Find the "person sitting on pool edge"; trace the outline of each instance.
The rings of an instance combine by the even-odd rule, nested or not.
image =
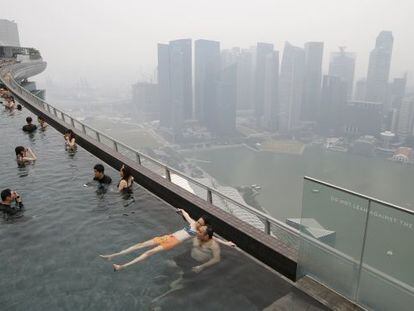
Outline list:
[[[31,148],[26,148],[22,146],[18,146],[15,148],[16,158],[18,165],[23,165],[29,162],[37,160],[37,158],[35,154],[32,150]]]
[[[100,255],[100,257],[110,260],[114,257],[121,255],[128,254],[142,248],[153,247],[142,254],[133,260],[122,265],[113,264],[114,272],[125,268],[131,265],[142,261],[159,252],[169,250],[179,245],[183,242],[191,238],[196,236],[198,230],[202,227],[208,225],[209,222],[207,217],[205,216],[200,217],[197,221],[191,218],[187,212],[181,209],[177,209],[177,213],[180,213],[189,224],[183,228],[171,234],[155,237],[152,239],[134,245],[117,253],[106,255]]]
[[[30,133],[34,132],[37,128],[37,126],[33,124],[32,123],[32,119],[30,116],[26,118],[26,120],[27,124],[22,127],[22,130],[28,133]]]
[[[109,185],[112,181],[111,177],[108,176],[104,174],[104,166],[101,164],[96,164],[94,167],[94,179],[92,180],[96,181],[102,185]]]
[[[65,143],[65,149],[69,151],[75,151],[77,147],[76,142],[76,136],[74,132],[71,129],[67,129],[64,135]]]
[[[9,219],[9,217],[18,217],[22,216],[21,213],[24,207],[22,200],[20,196],[16,191],[12,191],[9,189],[4,189],[1,193],[0,212],[2,212],[5,219]],[[13,200],[16,204],[12,206]]]

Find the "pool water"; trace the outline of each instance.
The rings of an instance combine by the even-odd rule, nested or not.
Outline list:
[[[81,148],[73,155],[65,151],[62,135],[49,126],[44,132],[39,130],[31,136],[20,130],[29,111],[24,109],[11,115],[8,111],[0,111],[0,189],[11,188],[21,194],[26,208],[23,217],[14,221],[0,220],[0,310],[262,310],[281,298],[290,297],[284,303],[290,303],[297,310],[326,310],[322,305],[295,289],[292,285],[236,250],[222,247],[222,262],[198,274],[192,273],[191,268],[198,264],[190,258],[191,243],[186,243],[170,251],[158,254],[146,261],[115,273],[110,263],[97,256],[118,251],[138,242],[182,228],[184,223],[171,207],[136,184],[134,190],[135,202],[125,200],[113,189],[119,178],[119,173],[105,165],[107,174],[112,177],[114,185],[104,194],[96,194],[96,186],[82,187],[93,178],[93,165],[102,162]],[[19,169],[15,160],[14,148],[19,145],[31,147],[39,158],[35,163]],[[123,263],[134,258],[140,252],[113,259],[114,263]]]

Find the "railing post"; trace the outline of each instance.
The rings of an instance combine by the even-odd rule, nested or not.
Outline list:
[[[136,156],[138,164],[141,165],[141,158],[139,153],[137,152],[136,151]]]
[[[212,194],[212,192],[210,188],[207,188],[207,202],[211,204],[213,203]]]
[[[166,179],[171,182],[171,176],[169,168],[166,166],[165,165],[165,169]]]
[[[118,145],[116,141],[113,141],[113,143],[115,151],[119,152],[118,151]]]
[[[101,140],[99,132],[95,132],[96,134],[96,138],[98,142],[101,142]]]
[[[57,112],[56,108],[53,108],[54,114],[57,118]]]
[[[270,235],[270,223],[268,219],[266,217],[265,222],[265,227],[264,229],[266,234],[269,235]]]
[[[356,286],[354,297],[355,301],[359,302],[358,301],[359,291],[361,276],[363,261],[364,254],[366,245],[366,241],[368,226],[369,217],[371,208],[371,204],[372,200],[368,199],[368,204],[367,213],[365,221],[364,233],[362,245],[361,254],[359,262],[359,266],[356,278],[357,281]]]
[[[74,129],[75,127],[75,123],[73,118],[71,116],[70,118],[71,124]]]
[[[84,124],[82,122],[81,126],[82,124],[82,130],[83,134],[86,134],[86,129]]]

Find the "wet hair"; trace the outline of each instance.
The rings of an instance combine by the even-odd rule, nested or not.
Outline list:
[[[121,169],[122,175],[123,173],[122,179],[128,181],[128,180],[132,175],[131,169],[127,166],[124,165]]]
[[[11,196],[11,189],[4,189],[1,193],[1,197],[2,201],[4,201],[8,198],[7,197]]]
[[[101,173],[104,173],[104,166],[101,164],[97,164],[94,166],[94,170],[95,170]]]
[[[19,103],[17,106],[17,110],[22,110],[22,107]]]
[[[208,238],[211,239],[213,237],[214,231],[212,226],[211,225],[207,225],[205,233],[206,234],[210,237]]]
[[[45,118],[42,116],[38,116],[38,121],[41,122],[39,121],[45,122]]]
[[[20,155],[21,153],[25,151],[25,147],[21,146],[17,146],[15,149],[16,156]]]
[[[210,225],[211,224],[210,219],[210,217],[204,214],[205,215],[201,215],[200,218],[202,218],[204,220],[204,224],[206,225]]]
[[[69,135],[69,141],[70,141],[76,137],[74,133],[71,129],[67,129],[65,133],[65,135]]]
[[[32,123],[32,119],[30,116],[26,118],[26,122],[29,124]]]

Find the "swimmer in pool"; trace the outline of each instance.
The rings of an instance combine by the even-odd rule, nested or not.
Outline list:
[[[31,163],[37,160],[37,158],[35,154],[32,150],[31,148],[26,148],[22,146],[17,146],[15,149],[16,156],[16,160],[18,164],[19,165],[23,165],[29,163]]]
[[[177,213],[181,214],[188,223],[184,228],[173,233],[167,235],[156,237],[147,241],[139,243],[117,253],[106,255],[100,255],[100,257],[110,260],[114,257],[121,255],[128,254],[142,248],[153,247],[142,254],[133,260],[122,265],[113,264],[114,272],[125,268],[131,265],[142,261],[153,255],[162,251],[170,250],[185,241],[196,236],[201,227],[206,226],[209,222],[207,217],[205,216],[200,217],[197,221],[191,218],[187,212],[181,209],[177,209]]]
[[[231,247],[237,247],[234,243],[230,241],[225,241],[218,239],[213,236],[214,232],[211,225],[207,225],[200,228],[197,232],[197,236],[193,240],[193,247],[191,253],[192,258],[202,263],[192,268],[192,272],[198,273],[211,266],[219,263],[221,259],[220,254],[220,247],[219,243]]]
[[[77,147],[76,142],[76,136],[74,132],[70,129],[69,129],[65,132],[64,136],[65,142],[65,149],[69,151],[75,151]]]

